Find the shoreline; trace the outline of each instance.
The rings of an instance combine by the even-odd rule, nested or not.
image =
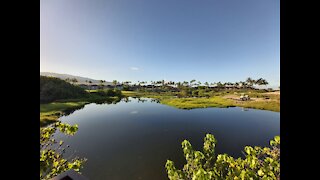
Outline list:
[[[272,111],[276,112],[280,112],[280,93],[276,94],[259,93],[253,92],[249,93],[253,100],[245,101],[240,101],[237,99],[231,99],[229,95],[225,95],[225,94],[213,96],[208,98],[204,97],[196,97],[176,98],[173,94],[165,93],[161,94],[157,93],[149,93],[129,91],[123,91],[123,95],[130,97],[140,97],[153,98],[159,100],[161,104],[167,105],[173,107],[181,109],[189,109],[204,108],[215,107],[220,108],[235,107],[239,107],[256,109]],[[238,93],[237,95],[231,95],[234,97],[239,97]],[[267,97],[269,99],[264,99]]]
[[[70,99],[58,100],[53,102],[40,104],[40,127],[44,127],[50,124],[58,121],[58,120],[61,116],[70,114],[77,110],[81,109],[86,105],[91,103],[95,103],[99,104],[104,103],[110,103],[121,100],[121,97],[103,97],[99,98],[92,98],[74,99]]]

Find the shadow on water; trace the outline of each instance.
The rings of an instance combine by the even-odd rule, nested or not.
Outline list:
[[[94,100],[89,103],[78,106],[70,107],[66,109],[61,112],[58,112],[56,113],[50,115],[53,116],[60,118],[64,116],[66,116],[70,115],[79,110],[83,109],[85,106],[85,105],[93,103],[101,105],[106,104],[116,104],[120,102],[120,101],[125,98],[119,98],[115,99],[108,99],[98,100]],[[40,127],[45,127],[50,125],[58,121],[55,119],[51,119],[49,118],[42,121],[40,121]],[[129,101],[127,97],[127,102],[130,102],[130,99]]]
[[[122,99],[123,98],[119,98],[115,99],[108,99],[100,100],[92,101],[92,103],[99,104],[99,105],[106,104],[115,104],[119,103]]]
[[[72,107],[70,107],[61,112],[57,112],[48,116],[48,118],[41,121],[40,122],[40,127],[46,127],[56,122],[58,121],[54,118],[51,119],[50,116],[59,118],[65,116],[67,116],[75,112],[75,111],[83,109],[85,107],[85,103],[84,105]]]

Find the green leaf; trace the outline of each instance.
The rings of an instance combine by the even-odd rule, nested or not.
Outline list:
[[[267,147],[262,147],[254,146],[256,147],[246,146],[244,149],[245,153],[247,154],[244,159],[240,158],[235,159],[227,154],[221,154],[215,155],[213,154],[216,143],[214,136],[206,135],[204,142],[203,153],[199,151],[194,151],[190,142],[185,139],[182,143],[183,151],[187,161],[182,170],[177,169],[173,166],[173,162],[168,160],[166,164],[167,173],[170,180],[195,179],[199,180],[214,179],[225,179],[229,180],[234,179],[248,180],[261,179],[278,179],[280,176],[280,146],[275,146],[271,149]],[[280,145],[280,135],[269,142],[274,145]],[[208,154],[212,154],[209,157]]]
[[[258,174],[259,176],[263,176],[264,174],[264,172],[260,169],[259,171],[258,169]]]

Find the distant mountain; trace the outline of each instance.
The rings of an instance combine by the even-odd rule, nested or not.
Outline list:
[[[63,74],[48,72],[40,72],[40,75],[45,76],[51,77],[55,77],[63,80],[68,79],[66,78],[73,79],[73,78],[77,79],[78,82],[75,84],[88,84],[89,80],[90,82],[91,80],[92,84],[100,84],[100,80],[97,80],[89,78],[77,76],[67,74]],[[104,85],[112,85],[112,82],[105,81]]]

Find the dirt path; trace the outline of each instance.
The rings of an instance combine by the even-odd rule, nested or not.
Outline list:
[[[274,91],[276,92],[271,92],[263,93],[261,94],[270,95],[280,95],[280,91]]]

